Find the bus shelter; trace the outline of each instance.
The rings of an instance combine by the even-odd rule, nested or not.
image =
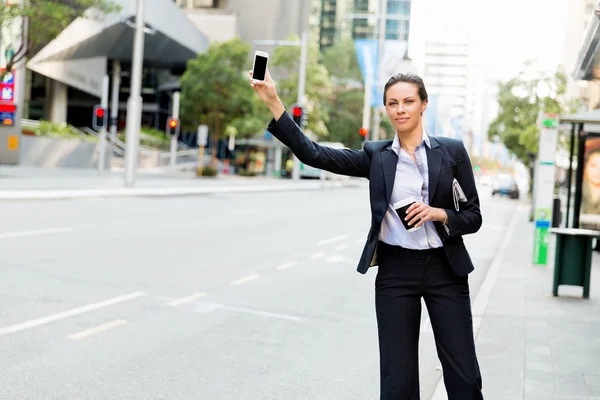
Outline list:
[[[559,117],[559,123],[563,125],[570,124],[569,167],[567,177],[567,189],[566,226],[573,228],[580,228],[580,224],[591,229],[600,228],[600,109],[580,112],[570,115]],[[573,174],[575,180],[574,191],[572,190],[573,184]],[[575,163],[576,170],[572,171]],[[574,159],[576,156],[576,164]]]

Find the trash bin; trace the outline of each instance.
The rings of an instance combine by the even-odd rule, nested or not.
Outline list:
[[[584,229],[566,228],[551,228],[550,232],[556,235],[556,246],[554,272],[553,291],[554,296],[558,296],[558,287],[561,285],[583,286],[583,298],[589,298],[589,288],[590,284],[593,243],[594,238],[600,237],[600,231]]]

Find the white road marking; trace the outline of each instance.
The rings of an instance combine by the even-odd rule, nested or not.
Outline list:
[[[66,311],[50,315],[3,328],[0,328],[0,336],[29,329],[74,316],[105,307],[134,299],[145,295],[145,292],[135,292],[129,294],[109,299],[99,302],[79,307]]]
[[[275,267],[278,270],[282,270],[287,269],[294,266],[298,264],[298,263],[294,261],[290,261],[283,264],[279,265]]]
[[[357,239],[353,242],[356,244],[363,243],[367,240],[366,239],[360,238],[358,239]]]
[[[346,239],[349,236],[345,235],[340,235],[338,236],[337,236],[322,240],[316,243],[320,246],[325,245],[331,243],[332,243]]]
[[[245,313],[288,320],[302,322],[308,319],[308,318],[285,314],[269,312],[269,311],[251,309],[225,305],[225,304],[200,300],[198,301],[192,300],[192,302],[195,306],[194,311],[198,313],[207,313],[214,312],[218,310],[225,310]],[[170,300],[170,298],[157,296],[152,297],[162,300]]]
[[[310,256],[311,259],[316,259],[321,258],[326,255],[325,254],[324,252],[320,252],[316,253]]]
[[[88,336],[104,331],[123,325],[128,322],[124,320],[115,320],[86,330],[81,331],[77,333],[67,336],[68,339],[75,340],[81,339]]]
[[[339,255],[335,255],[328,257],[324,260],[327,262],[332,263],[353,263],[353,264],[357,261],[355,260],[351,260],[343,256]]]
[[[73,232],[75,230],[72,228],[56,228],[54,229],[47,229],[27,231],[15,232],[0,233],[0,239],[14,238],[23,237],[35,236],[52,234]]]
[[[257,274],[253,274],[255,275],[251,275],[245,276],[231,282],[231,285],[240,285],[253,280],[257,279],[260,276]]]
[[[223,305],[220,305],[222,309],[232,311],[246,313],[263,316],[275,318],[288,320],[295,321],[299,322],[304,321],[304,318],[290,315],[283,314],[251,309],[245,308],[235,307]]]
[[[474,337],[476,338],[481,325],[482,319],[492,291],[497,281],[500,268],[501,268],[505,254],[516,226],[517,218],[521,217],[520,213],[514,212],[508,227],[505,233],[499,250],[491,264],[487,272],[483,282],[472,305],[473,325]],[[430,400],[447,400],[443,379],[440,379]],[[523,205],[519,205],[518,210],[523,210]]]
[[[338,245],[335,249],[337,251],[345,249],[348,245],[346,244],[342,244]]]
[[[197,293],[178,299],[173,300],[166,304],[169,306],[172,307],[180,306],[178,305],[184,304],[202,297],[207,296],[207,295],[208,294],[200,292],[202,293]]]

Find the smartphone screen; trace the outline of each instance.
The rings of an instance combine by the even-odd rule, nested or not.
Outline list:
[[[258,55],[255,56],[254,68],[252,78],[258,80],[264,80],[265,78],[268,58]]]

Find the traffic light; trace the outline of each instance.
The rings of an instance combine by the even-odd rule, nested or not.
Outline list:
[[[97,130],[106,129],[107,121],[107,112],[105,108],[104,108],[100,105],[96,105],[93,109],[93,121],[92,126],[94,130]]]
[[[368,133],[368,129],[364,128],[360,128],[359,132],[362,137],[367,137]]]
[[[294,122],[300,127],[304,126],[302,124],[304,111],[302,107],[295,105],[292,110],[293,118]]]
[[[167,121],[166,130],[167,135],[172,137],[173,136],[177,136],[179,133],[179,120],[173,117],[169,117]]]

